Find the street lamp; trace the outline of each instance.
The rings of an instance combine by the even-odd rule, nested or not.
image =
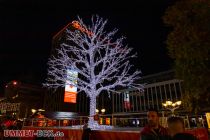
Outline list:
[[[33,114],[38,110],[35,109],[31,109],[31,110]]]
[[[97,108],[96,111],[97,115],[99,112],[99,110]]]
[[[106,110],[105,109],[101,109],[101,113],[104,114]],[[99,109],[96,109],[96,114],[100,113],[99,112]]]
[[[106,113],[105,112],[105,109],[101,109],[102,114]]]
[[[173,102],[171,101],[165,101],[167,102],[161,104],[164,106],[164,107],[172,112],[172,116],[174,116],[174,111],[179,108],[182,102],[180,101]]]

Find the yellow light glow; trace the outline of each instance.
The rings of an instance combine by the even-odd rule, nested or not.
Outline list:
[[[99,111],[100,110],[96,109],[96,113],[99,113]]]
[[[175,106],[177,105],[174,103],[172,103],[173,108]]]
[[[167,105],[166,103],[162,103],[162,104],[165,108]]]
[[[105,111],[105,109],[101,109],[101,112],[104,113]]]
[[[38,111],[46,111],[43,109],[38,109]]]
[[[36,109],[31,109],[32,113],[35,113],[36,111]]]
[[[181,105],[182,102],[181,101],[177,101],[176,103],[177,105]]]
[[[168,105],[172,105],[172,101],[166,101],[167,106]]]

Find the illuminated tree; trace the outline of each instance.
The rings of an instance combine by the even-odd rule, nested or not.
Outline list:
[[[87,25],[83,23],[82,19],[78,18],[78,21],[74,21],[73,25],[77,30],[73,31],[69,30],[67,32],[67,42],[62,44],[60,48],[57,49],[57,55],[51,57],[48,63],[49,65],[47,82],[45,85],[52,88],[64,87],[67,80],[77,80],[79,84],[74,84],[74,86],[78,86],[79,92],[85,92],[90,99],[90,116],[88,124],[90,128],[93,128],[93,125],[97,123],[93,119],[96,109],[96,97],[103,91],[112,92],[116,92],[116,88],[126,88],[128,87],[137,89],[142,91],[142,85],[135,82],[140,78],[140,71],[135,71],[131,70],[132,66],[128,63],[130,58],[136,57],[136,54],[131,53],[132,49],[127,46],[123,44],[124,37],[116,39],[115,35],[118,30],[115,30],[108,32],[105,31],[105,26],[107,21],[97,16],[92,18],[91,26],[87,26]],[[67,76],[67,69],[72,69],[78,72],[79,76],[78,78]]]
[[[210,61],[209,63],[210,57],[209,53],[210,51],[210,1],[206,0],[181,0],[183,1],[178,1],[172,6],[168,8],[163,18],[165,23],[174,28],[169,34],[167,39],[167,43],[170,57],[175,60],[175,66],[176,74],[178,78],[184,80],[184,103],[186,108],[194,112],[198,112],[199,108],[204,107],[206,99],[209,99],[209,93],[210,83],[209,85],[210,77]]]

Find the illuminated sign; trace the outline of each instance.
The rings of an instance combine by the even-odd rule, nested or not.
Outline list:
[[[93,35],[93,33],[89,31],[85,28],[82,27],[78,21],[73,21],[72,24],[73,27],[81,31],[86,33],[87,34],[91,36]]]
[[[65,86],[64,102],[75,103],[76,103],[77,87],[76,88],[77,82],[78,73],[77,71],[69,70],[68,68],[67,73],[67,78]]]

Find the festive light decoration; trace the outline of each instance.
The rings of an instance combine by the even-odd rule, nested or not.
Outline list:
[[[140,71],[131,72],[132,65],[129,64],[129,59],[137,56],[131,53],[132,49],[127,46],[128,45],[123,45],[124,37],[118,38],[116,40],[114,36],[118,30],[114,30],[110,32],[105,32],[105,26],[108,21],[96,16],[92,16],[92,25],[88,26],[84,24],[81,18],[78,18],[78,22],[74,21],[74,25],[78,30],[73,31],[67,30],[68,35],[67,39],[69,44],[63,43],[59,49],[58,47],[56,56],[52,56],[49,60],[49,65],[47,82],[43,85],[52,88],[64,87],[66,81],[74,79],[76,77],[67,77],[66,70],[70,68],[76,70],[79,75],[76,80],[77,80],[78,84],[74,84],[71,86],[78,86],[78,92],[84,91],[90,98],[90,115],[88,124],[89,128],[100,128],[96,120],[95,122],[93,117],[96,113],[96,97],[103,91],[116,92],[116,87],[128,88],[128,86],[135,89],[142,90],[143,86],[135,82],[140,78]]]

